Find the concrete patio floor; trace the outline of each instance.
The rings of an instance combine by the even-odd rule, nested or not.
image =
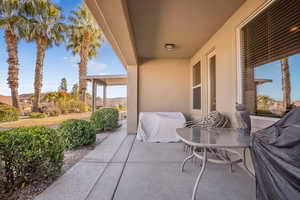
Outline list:
[[[182,161],[186,156],[181,143],[143,143],[136,141],[134,135],[126,136],[126,127],[122,126],[117,132],[113,133],[104,141],[85,157],[55,182],[45,191],[36,198],[36,200],[187,200],[191,198],[194,182],[200,169],[195,163],[190,162],[186,165],[185,172],[181,173],[179,169]],[[234,167],[234,172],[231,174],[227,166],[212,164],[208,164],[207,169],[199,186],[197,195],[197,199],[210,200],[251,200],[255,199],[255,181],[242,169],[237,166]]]

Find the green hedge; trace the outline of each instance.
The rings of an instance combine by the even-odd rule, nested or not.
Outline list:
[[[18,128],[0,132],[0,159],[1,161],[0,166],[1,174],[5,174],[0,179],[5,185],[7,190],[22,186],[33,181],[51,178],[56,176],[60,171],[63,164],[64,152],[64,145],[62,137],[55,131],[57,130],[43,127],[37,126],[36,127]]]
[[[114,129],[118,127],[118,120],[119,114],[117,109],[111,108],[102,108],[91,115],[91,122],[95,127],[97,130],[104,131],[108,131]]]
[[[32,112],[30,113],[29,113],[28,117],[31,118],[45,118],[49,116],[45,113],[36,112]]]
[[[15,121],[17,121],[19,118],[19,114],[20,114],[18,109],[12,106],[5,104],[0,104],[0,122]]]
[[[94,143],[96,139],[96,131],[93,125],[89,122],[84,120],[72,119],[71,120],[67,120],[60,124],[58,131],[63,137],[64,139],[66,148],[73,148]]]

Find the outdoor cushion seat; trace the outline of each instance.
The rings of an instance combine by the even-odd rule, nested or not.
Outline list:
[[[227,117],[216,111],[212,111],[214,112],[211,112],[206,116],[203,118],[186,122],[185,125],[185,127],[190,128],[196,127],[205,128],[220,128],[225,127],[228,123],[229,121]]]
[[[215,111],[212,111],[206,116],[200,119],[195,120],[186,122],[185,125],[186,128],[197,128],[195,127],[204,128],[223,128],[227,126],[229,122],[229,118],[219,112]],[[186,151],[189,155],[193,150],[194,149],[190,146],[186,144],[184,146],[185,153]]]

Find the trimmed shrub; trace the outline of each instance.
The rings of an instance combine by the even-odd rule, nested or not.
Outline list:
[[[46,118],[48,115],[45,113],[36,112],[33,112],[29,113],[28,117],[29,115],[29,118]]]
[[[43,127],[38,126],[34,127],[18,128],[0,132],[0,160],[2,161],[0,164],[0,169],[4,177],[0,178],[6,187],[7,190],[22,186],[25,184],[38,180],[46,179],[55,177],[60,171],[63,164],[64,150],[64,145],[62,137],[55,131],[57,130]]]
[[[85,103],[79,100],[70,100],[69,103],[70,104],[69,107],[70,108],[69,112],[74,113],[80,113],[85,112],[87,111],[87,107]]]
[[[117,109],[111,108],[102,108],[91,115],[91,122],[95,127],[97,130],[104,131],[108,131],[114,129],[118,127],[118,120],[119,114]]]
[[[96,138],[96,131],[94,127],[89,121],[76,119],[70,119],[72,120],[67,120],[60,124],[58,131],[62,136],[64,138],[65,146],[69,149],[85,145],[93,144],[95,142]]]
[[[19,119],[19,115],[20,113],[18,109],[12,106],[5,104],[0,104],[0,122],[17,121]]]

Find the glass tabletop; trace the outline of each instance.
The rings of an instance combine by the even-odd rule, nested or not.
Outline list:
[[[238,132],[238,130],[233,128],[212,128],[208,129],[198,128],[180,128],[176,130],[179,137],[183,142],[189,145],[200,147],[208,147],[231,148],[241,148],[248,147],[250,146],[251,136],[245,136]]]

